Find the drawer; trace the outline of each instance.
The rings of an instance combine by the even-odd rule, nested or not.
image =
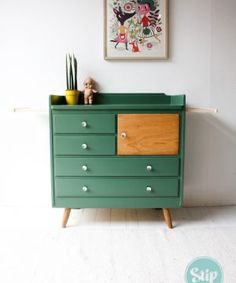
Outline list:
[[[145,176],[149,177],[154,176],[178,176],[179,172],[179,159],[176,157],[149,157],[142,158],[128,157],[98,157],[100,158],[92,157],[55,157],[55,175],[58,176]]]
[[[70,135],[59,135],[54,137],[54,154],[59,155],[115,155],[116,140],[115,136],[101,136],[103,135],[92,136],[80,135],[82,136]]]
[[[85,133],[83,134],[90,133],[115,133],[116,129],[115,122],[115,115],[111,114],[71,114],[61,112],[59,113],[54,113],[53,118],[53,127],[54,133]]]
[[[55,189],[56,197],[178,197],[178,178],[163,179],[153,178],[125,178],[121,179],[117,178],[98,178],[56,178],[55,185]]]

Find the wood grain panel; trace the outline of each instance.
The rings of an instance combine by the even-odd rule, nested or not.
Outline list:
[[[117,151],[118,155],[177,155],[179,150],[179,114],[118,114],[118,134]]]

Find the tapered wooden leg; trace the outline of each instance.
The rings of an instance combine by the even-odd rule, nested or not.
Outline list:
[[[62,223],[62,228],[65,228],[67,224],[70,214],[71,210],[71,208],[65,208],[64,211]]]
[[[162,209],[164,218],[167,225],[171,230],[173,228],[171,214],[169,210],[170,209],[164,208]]]

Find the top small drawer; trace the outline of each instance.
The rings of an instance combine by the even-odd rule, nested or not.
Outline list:
[[[67,112],[63,112],[57,113],[53,112],[53,125],[54,133],[115,133],[116,128],[115,125],[115,115],[111,114],[71,114]]]

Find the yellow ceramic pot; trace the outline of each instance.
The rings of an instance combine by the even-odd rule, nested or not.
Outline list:
[[[79,101],[79,97],[80,91],[76,90],[66,90],[65,93],[66,100],[67,104],[72,105],[77,105]]]

